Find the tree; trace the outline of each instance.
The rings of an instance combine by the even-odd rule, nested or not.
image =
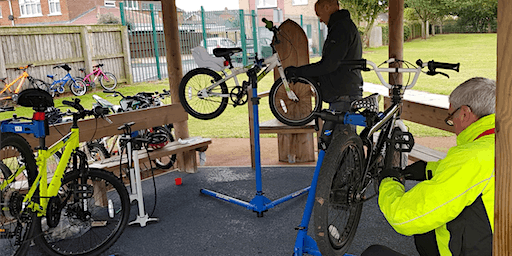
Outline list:
[[[487,31],[490,32],[492,25],[496,23],[497,16],[497,12],[498,0],[444,0],[448,1],[452,8],[451,14],[458,16],[458,23],[467,26],[469,25],[472,29],[472,31],[481,32]]]
[[[341,7],[348,10],[351,14],[353,20],[355,24],[359,26],[362,21],[366,24],[363,30],[363,45],[367,46],[369,42],[369,35],[374,25],[376,19],[378,15],[386,11],[388,4],[388,0],[338,0]]]
[[[102,14],[100,15],[98,19],[97,24],[121,24],[121,20],[112,13],[108,12],[110,13]]]
[[[421,21],[422,25],[422,38],[426,39],[428,35],[428,27],[425,26],[427,22],[435,22],[441,18],[447,13],[449,9],[445,1],[446,0],[405,0],[406,7],[414,9],[416,13]]]

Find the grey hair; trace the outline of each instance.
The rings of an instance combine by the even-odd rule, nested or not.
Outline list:
[[[495,113],[496,97],[496,82],[490,79],[481,77],[474,77],[464,82],[452,91],[449,97],[449,101],[453,109],[456,109],[464,105],[470,106],[471,110],[478,118]]]

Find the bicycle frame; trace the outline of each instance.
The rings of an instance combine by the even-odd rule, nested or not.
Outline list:
[[[6,85],[5,86],[0,92],[0,94],[4,93],[5,91],[9,90],[9,92],[12,92],[11,87],[12,86],[18,81],[20,81],[15,90],[14,93],[19,93],[23,84],[24,84],[25,79],[29,77],[28,73],[27,73],[26,69],[24,69],[22,74],[19,76],[13,81]],[[10,99],[13,97],[11,96],[7,96],[9,97],[4,97],[0,98],[0,100]]]
[[[71,73],[67,73],[65,76],[60,79],[56,80],[54,80],[50,87],[50,90],[56,90],[58,89],[53,87],[60,84],[61,87],[64,87],[70,80],[74,82],[76,82],[76,80],[69,74]]]
[[[89,83],[91,82],[95,82],[97,78],[101,75],[105,78],[107,78],[104,73],[101,69],[100,67],[96,67],[98,68],[94,68],[92,72],[88,74],[84,77],[84,81],[88,81]],[[91,76],[94,76],[94,79],[91,79]]]

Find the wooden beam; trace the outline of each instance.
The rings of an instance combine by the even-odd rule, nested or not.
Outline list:
[[[389,20],[388,24],[389,28],[389,58],[393,58],[403,60],[403,24],[404,0],[389,0]],[[402,73],[389,73],[389,84],[402,84]],[[394,64],[390,64],[390,67],[401,67],[401,64],[396,63]]]
[[[512,164],[512,152],[511,148],[512,142],[512,105],[510,99],[512,92],[512,46],[510,42],[512,39],[512,1],[499,0],[498,3],[498,19],[497,48],[497,80],[496,103],[496,137],[495,196],[494,230],[493,255],[509,255],[512,251],[512,244],[511,240],[512,230],[512,173],[510,167]]]
[[[178,97],[179,84],[183,76],[183,71],[181,61],[181,56],[177,14],[175,0],[168,0],[164,1],[161,1],[165,40],[167,64],[171,97],[173,103],[180,103],[179,96]],[[186,152],[177,155],[177,159],[179,168],[187,172],[193,171],[196,165],[196,157],[195,152]],[[189,138],[188,124],[187,121],[174,123],[175,133],[177,138]]]

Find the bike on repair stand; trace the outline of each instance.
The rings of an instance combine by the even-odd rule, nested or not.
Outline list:
[[[343,255],[348,249],[355,235],[361,215],[363,203],[378,195],[378,175],[381,170],[391,168],[404,168],[407,163],[407,153],[411,151],[414,145],[414,138],[400,118],[404,91],[411,88],[415,85],[423,67],[428,67],[427,75],[447,74],[436,71],[438,69],[459,70],[459,64],[442,63],[433,61],[424,64],[421,60],[416,61],[417,67],[406,61],[391,59],[381,64],[402,63],[409,68],[381,68],[371,61],[363,60],[342,61],[341,65],[350,65],[365,71],[375,71],[382,84],[392,91],[391,104],[383,113],[378,111],[378,94],[374,94],[351,103],[351,111],[344,113],[324,110],[315,115],[325,121],[318,143],[319,152],[318,159],[303,215],[302,222],[297,228],[298,232],[295,245],[294,256],[302,255],[306,253],[312,255]],[[413,79],[409,85],[389,85],[382,76],[380,72],[395,73],[414,73]],[[315,240],[307,234],[309,222],[314,210],[314,232],[316,236]],[[349,125],[355,125],[364,127],[363,131],[358,135]]]

